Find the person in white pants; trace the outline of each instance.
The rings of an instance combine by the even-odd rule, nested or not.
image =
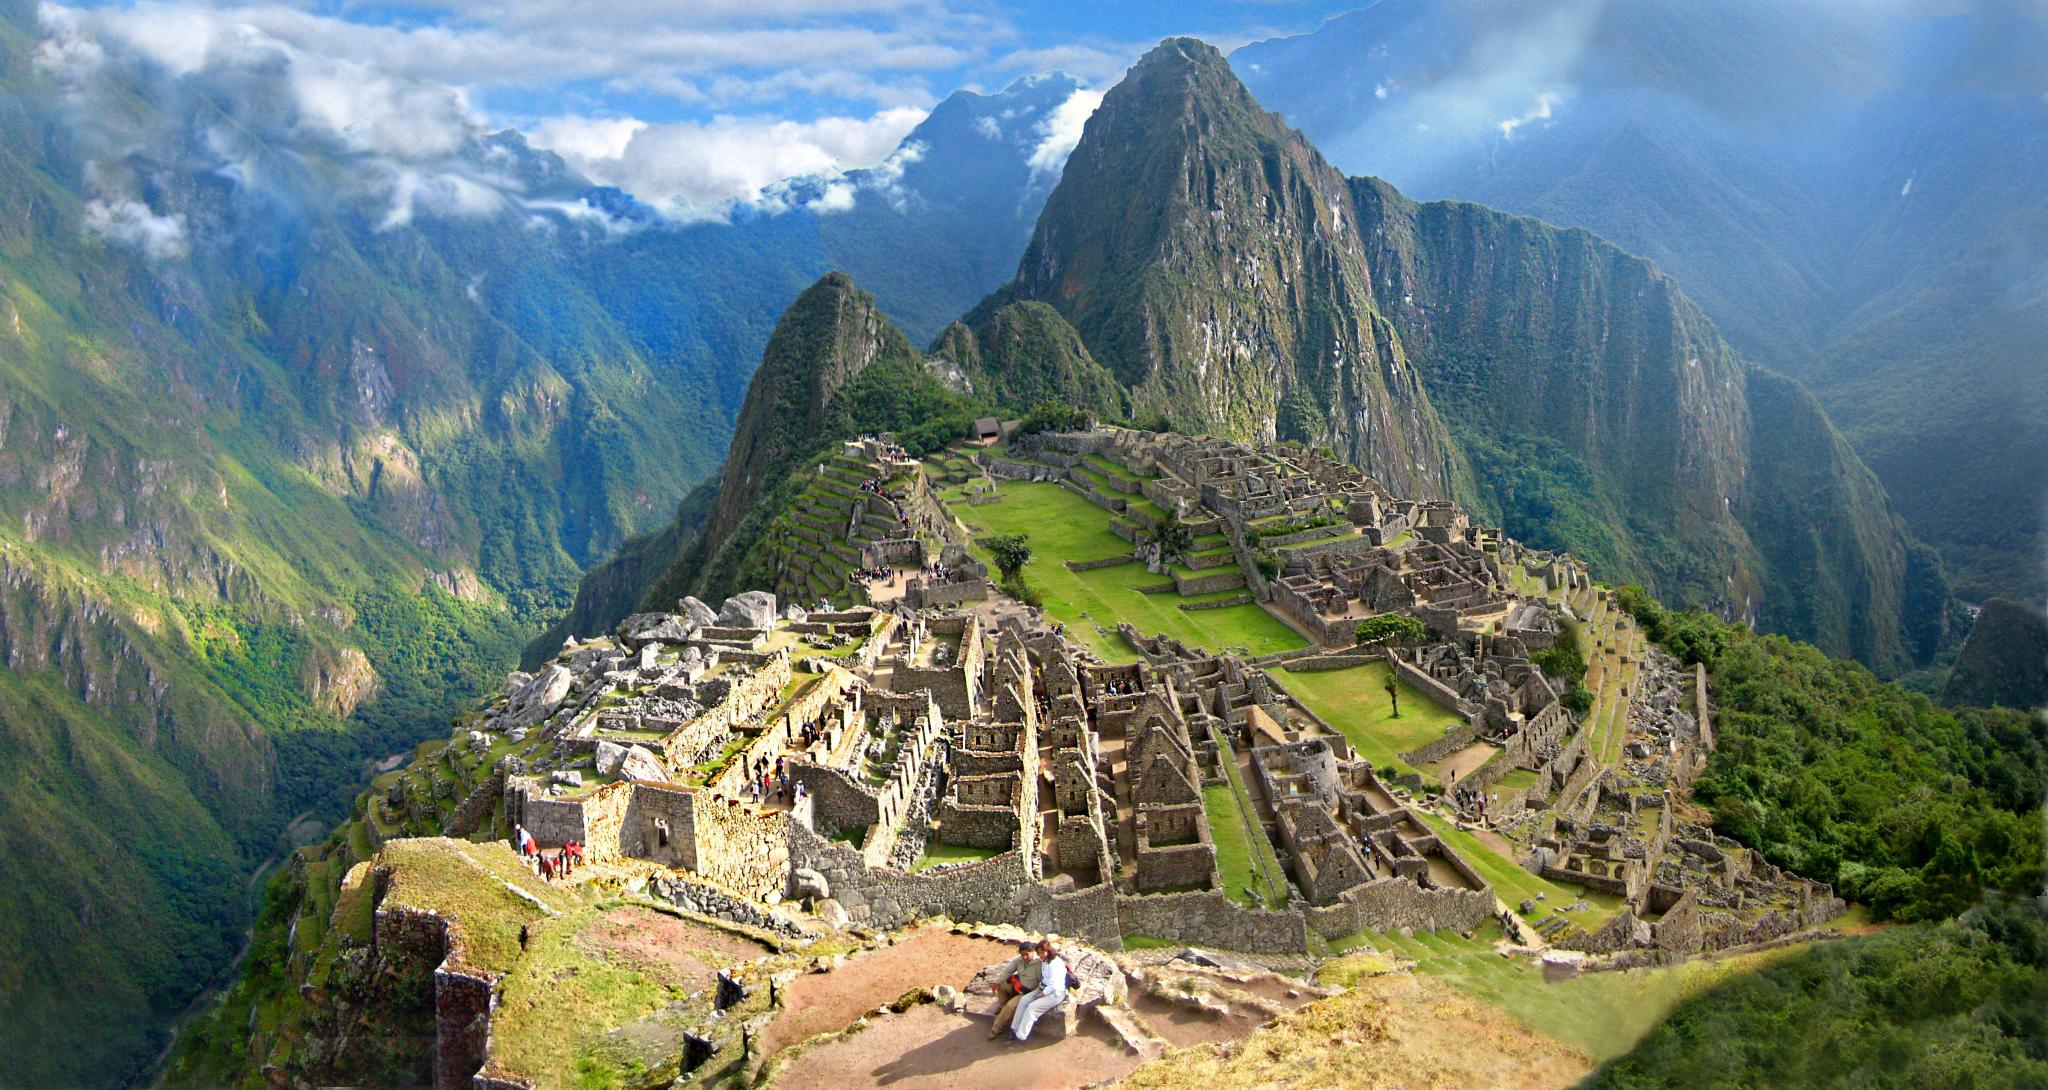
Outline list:
[[[1019,1042],[1027,1041],[1039,1018],[1059,1007],[1068,997],[1069,969],[1063,958],[1059,956],[1049,940],[1041,940],[1038,948],[1042,969],[1039,987],[1028,995],[1018,1006],[1012,1022],[1012,1037]]]

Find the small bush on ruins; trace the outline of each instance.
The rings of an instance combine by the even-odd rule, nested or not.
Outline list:
[[[1151,538],[1160,548],[1162,558],[1180,557],[1185,555],[1192,545],[1194,535],[1190,527],[1174,515],[1169,514],[1167,518],[1155,525]]]
[[[1587,663],[1584,655],[1580,627],[1576,621],[1566,618],[1561,621],[1560,637],[1554,645],[1531,655],[1530,659],[1549,676],[1567,683],[1575,692],[1582,685],[1587,671]]]
[[[984,537],[981,541],[982,546],[988,551],[1005,584],[1017,580],[1022,569],[1031,559],[1032,551],[1026,534],[997,534]]]
[[[1428,635],[1426,627],[1418,618],[1406,613],[1384,613],[1370,618],[1359,624],[1355,634],[1356,645],[1360,647],[1373,647],[1393,645],[1407,645],[1423,641]]]

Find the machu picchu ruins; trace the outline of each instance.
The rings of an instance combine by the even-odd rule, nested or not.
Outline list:
[[[1407,501],[1331,458],[1292,446],[1259,451],[1216,439],[1103,428],[976,438],[916,461],[882,435],[846,442],[770,536],[778,579],[715,605],[692,598],[566,645],[536,673],[517,673],[441,755],[390,777],[365,814],[377,839],[422,827],[552,852],[576,845],[578,867],[676,907],[794,942],[841,930],[884,935],[931,919],[1050,935],[1112,953],[1127,941],[1313,960],[1364,935],[1495,931],[1505,954],[1594,966],[1658,964],[1819,928],[1845,908],[1830,888],[1776,868],[1686,815],[1682,793],[1714,746],[1712,691],[1703,669],[1679,670],[1571,559],[1524,548],[1447,503]],[[1118,552],[1035,557],[1042,570],[1119,580],[1152,602],[1173,599],[1192,627],[1172,636],[1065,604],[1027,605],[999,586],[974,524],[1005,505],[1050,503],[1050,488],[1095,516]],[[1205,619],[1256,615],[1285,635],[1281,649],[1194,645]],[[1093,1016],[1132,1042],[1148,1039],[1143,1022],[1106,991],[1062,1011],[1062,1026]],[[1561,641],[1578,641],[1588,664],[1583,679],[1551,677],[1538,662]],[[1390,615],[1419,621],[1420,638],[1360,642],[1360,625]],[[445,1070],[487,1065],[487,1036],[472,1035]],[[699,1062],[737,1044],[705,1029]]]

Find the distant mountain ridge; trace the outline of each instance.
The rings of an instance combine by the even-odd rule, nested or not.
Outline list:
[[[1249,439],[1291,438],[1328,445],[1401,491],[1469,500],[1522,541],[1574,551],[1613,581],[1642,580],[1667,599],[1706,606],[1894,671],[1927,658],[1947,630],[1940,567],[1902,532],[1879,486],[1796,384],[1746,365],[1667,276],[1592,236],[1462,203],[1414,204],[1380,181],[1341,178],[1306,141],[1256,104],[1214,48],[1185,38],[1158,46],[1104,99],[1050,199],[1014,283],[984,303],[1037,298],[1064,314],[1146,408],[1163,408],[1180,423]]]
[[[1005,279],[1030,229],[1037,125],[1075,86],[1056,77],[947,101],[915,136],[921,159],[857,195],[851,208],[740,212],[732,224],[677,225],[509,132],[471,134],[422,180],[368,171],[343,136],[311,137],[261,57],[230,69],[171,74],[119,50],[59,50],[63,13],[9,0],[0,4],[0,607],[0,748],[7,760],[0,815],[15,831],[0,846],[0,1048],[15,1059],[0,1081],[69,1086],[121,1085],[147,1073],[169,1018],[232,960],[254,869],[286,848],[286,825],[314,831],[344,810],[370,760],[439,734],[473,691],[511,665],[535,618],[560,607],[583,569],[671,519],[688,490],[716,470],[763,345],[786,302],[833,264],[870,270],[888,298],[953,315]],[[952,256],[900,269],[888,241]],[[1012,140],[972,131],[978,115],[1008,113]],[[965,216],[997,195],[1012,214]]]
[[[1876,482],[1795,382],[1745,364],[1668,277],[1581,230],[1563,230],[1465,203],[1416,204],[1376,180],[1342,178],[1298,135],[1259,108],[1212,46],[1179,38],[1155,48],[1103,99],[1044,209],[1013,283],[991,295],[933,344],[933,355],[1014,408],[1057,396],[1108,414],[1162,412],[1178,426],[1262,443],[1287,438],[1330,447],[1409,495],[1450,495],[1474,505],[1523,541],[1586,555],[1604,579],[1644,581],[1668,599],[1706,606],[1894,671],[1924,660],[1947,635],[1948,597],[1937,562],[1904,533]],[[656,580],[642,564],[642,608],[665,607],[681,589],[723,594],[740,588],[706,568],[704,556],[741,547],[732,515],[763,502],[762,482],[729,468],[717,510],[696,550]],[[735,435],[734,458],[760,449],[749,425]],[[834,371],[829,351],[809,366]],[[661,539],[688,537],[680,523]]]
[[[1593,231],[1670,272],[1745,356],[1806,383],[1882,482],[1916,535],[1936,546],[1963,594],[2048,599],[2048,575],[2040,563],[2048,489],[2036,468],[2048,460],[2048,159],[2048,13],[2035,4],[1985,4],[1960,7],[1647,0],[1639,3],[1529,5],[1507,0],[1378,0],[1304,35],[1250,43],[1231,62],[1260,100],[1301,128],[1343,169],[1386,178],[1411,196],[1464,199]]]

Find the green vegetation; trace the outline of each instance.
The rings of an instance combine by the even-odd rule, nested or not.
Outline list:
[[[1383,613],[1367,619],[1359,625],[1355,633],[1355,645],[1361,647],[1372,647],[1387,644],[1410,644],[1420,642],[1428,636],[1426,626],[1417,618],[1407,613]]]
[[[1399,755],[1435,741],[1461,720],[1406,684],[1396,682],[1403,713],[1396,719],[1386,686],[1394,680],[1387,663],[1377,661],[1338,670],[1286,672],[1280,683],[1307,708],[1343,735],[1358,753],[1382,771],[1397,775],[1408,768]]]
[[[1134,563],[1074,573],[1064,562],[1097,560],[1130,553],[1132,545],[1108,530],[1108,513],[1068,489],[1052,483],[1004,482],[996,502],[980,504],[954,503],[951,511],[977,533],[1029,533],[1037,560],[1032,580],[1049,615],[1067,624],[1067,635],[1087,645],[1109,662],[1131,662],[1137,655],[1116,635],[1115,624],[1124,620],[1144,634],[1165,634],[1191,645],[1217,650],[1236,646],[1258,655],[1301,647],[1305,642],[1282,622],[1254,604],[1199,610],[1178,609],[1186,600],[1172,593],[1144,595],[1136,588],[1161,581]]]
[[[1729,976],[1683,1003],[1626,1055],[1601,1069],[1587,1085],[1602,1090],[1744,1086],[1967,1088],[1994,1090],[2048,1085],[2048,919],[2040,900],[1988,904],[1957,920],[1815,944],[1752,972]]]
[[[1587,889],[1574,884],[1551,881],[1527,870],[1473,834],[1429,810],[1415,807],[1412,812],[1440,839],[1479,872],[1502,901],[1517,907],[1523,899],[1538,899],[1535,909],[1526,915],[1529,920],[1541,919],[1581,898],[1590,906],[1584,911],[1563,914],[1588,932],[1596,929],[1622,907],[1622,900],[1615,895]]]
[[[1940,698],[1949,705],[1998,706],[2027,710],[2048,706],[2048,616],[2029,606],[2008,599],[1994,598],[1983,605],[1948,675]]]
[[[1021,426],[1021,431],[1026,434],[1034,434],[1047,431],[1058,432],[1068,432],[1085,430],[1093,424],[1092,415],[1086,410],[1067,403],[1055,400],[1042,400],[1034,404]]]
[[[1649,634],[1684,659],[1706,661],[1713,680],[1719,746],[1695,786],[1696,798],[1714,811],[1717,829],[1758,849],[1773,862],[1834,885],[1845,897],[1868,902],[1879,915],[1925,920],[1954,914],[1974,904],[1987,888],[2022,894],[2039,889],[2043,878],[2040,786],[2048,775],[2048,719],[2010,710],[1942,709],[1920,695],[1877,680],[1867,669],[1781,637],[1753,635],[1703,614],[1666,612],[1638,589],[1626,588],[1620,598]]]
[[[1281,907],[1286,903],[1287,889],[1278,861],[1256,818],[1248,816],[1240,785],[1233,774],[1231,783],[1202,788],[1204,807],[1216,853],[1218,878],[1229,898],[1251,907]]]
[[[988,535],[979,540],[978,545],[989,554],[994,565],[1006,583],[1018,578],[1024,565],[1031,559],[1032,553],[1027,534],[1013,533]]]
[[[1500,937],[1499,923],[1488,921],[1470,940],[1450,932],[1425,932],[1407,938],[1395,934],[1365,932],[1333,944],[1340,950],[1364,945],[1414,961],[1417,969],[1503,1010],[1533,1030],[1578,1047],[1598,1061],[1626,1053],[1676,1005],[1721,981],[1741,978],[1745,972],[1787,956],[1786,950],[1719,960],[1695,960],[1668,967],[1592,973],[1547,983],[1540,967],[1527,958],[1502,958],[1493,946]],[[1738,1081],[1719,1085],[1765,1085]]]
[[[983,860],[1001,853],[995,849],[943,844],[935,839],[928,841],[924,853],[913,866],[913,871],[921,871],[937,866]]]

